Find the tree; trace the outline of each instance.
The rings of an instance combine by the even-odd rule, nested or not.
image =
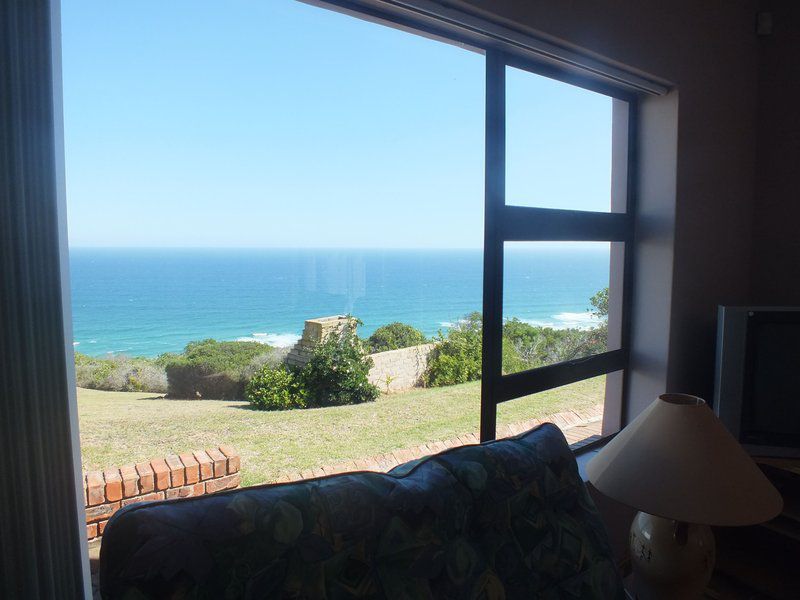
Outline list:
[[[373,334],[369,337],[368,342],[372,353],[380,352],[420,345],[428,342],[424,334],[419,330],[407,324],[399,322],[395,322],[377,328]]]
[[[593,295],[590,299],[590,303],[594,309],[591,313],[600,319],[606,319],[608,316],[609,288],[606,287]]]

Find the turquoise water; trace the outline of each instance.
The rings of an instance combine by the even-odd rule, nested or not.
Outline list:
[[[394,321],[407,322],[430,336],[454,324],[467,313],[481,309],[482,285],[482,250],[208,249],[99,249],[77,248],[70,251],[74,345],[79,351],[96,356],[112,352],[151,357],[167,351],[180,351],[187,342],[204,338],[257,340],[275,345],[290,345],[301,335],[304,319],[350,313],[365,322],[359,333],[366,336],[379,326]],[[557,327],[589,326],[589,297],[608,284],[608,244],[579,248],[507,248],[505,259],[504,316]]]

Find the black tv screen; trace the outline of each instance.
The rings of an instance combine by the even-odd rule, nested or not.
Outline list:
[[[720,306],[718,315],[717,362],[713,408],[723,423],[748,451],[755,455],[768,456],[800,457],[800,307],[768,307]]]
[[[753,312],[749,315],[747,327],[744,378],[740,432],[741,443],[770,446],[800,446],[800,313]]]

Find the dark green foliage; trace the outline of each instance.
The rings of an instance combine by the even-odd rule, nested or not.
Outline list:
[[[607,287],[597,292],[591,299],[590,297],[590,302],[594,309],[593,314],[599,318],[607,318],[608,314],[609,288]]]
[[[591,313],[599,319],[599,325],[589,330],[573,329],[558,330],[549,327],[535,326],[513,318],[503,324],[502,368],[504,373],[512,373],[593,355],[606,351],[607,340],[608,287],[593,296],[590,301],[594,309]],[[476,312],[469,315],[445,335],[441,331],[435,340],[437,344],[430,354],[425,379],[426,385],[433,386],[451,385],[481,379],[482,329],[482,315]]]
[[[353,329],[345,328],[338,334],[331,334],[314,348],[312,357],[299,374],[308,398],[307,402],[309,407],[335,406],[361,403],[375,400],[379,394],[379,389],[368,381],[368,373],[373,364],[372,359],[368,356],[363,342],[358,338]]]
[[[504,322],[504,355],[513,353],[518,360],[504,362],[502,371],[509,373],[575,359],[591,355],[605,350],[598,333],[598,329],[589,330],[569,329],[559,330],[547,327],[535,326],[514,319]]]
[[[106,357],[93,357],[77,352],[75,356],[76,384],[80,387],[111,391],[140,391],[158,393],[163,393],[167,391],[167,381],[164,369],[156,360],[142,357],[133,358],[122,355],[110,355]]]
[[[221,342],[211,339],[188,343],[183,354],[171,356],[166,362],[166,370],[168,381],[168,396],[176,398],[243,399],[248,366],[258,357],[271,352],[270,347],[254,342]]]
[[[368,342],[371,352],[374,353],[426,344],[427,340],[422,332],[408,324],[399,322],[395,322],[377,328],[373,334],[369,337]]]
[[[247,382],[245,389],[245,397],[254,408],[261,410],[283,410],[306,407],[306,394],[296,374],[283,366],[275,367],[271,365],[266,365]]]
[[[447,332],[446,336],[440,331],[436,339],[436,345],[429,356],[427,370],[424,378],[427,386],[439,386],[452,385],[469,381],[480,379],[481,375],[482,335],[482,315],[477,312],[473,312]]]

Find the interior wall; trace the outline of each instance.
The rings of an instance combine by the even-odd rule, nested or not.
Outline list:
[[[758,156],[756,170],[756,190],[753,216],[752,303],[763,305],[800,305],[800,196],[798,180],[800,169],[800,111],[797,100],[800,95],[800,3],[793,0],[772,0],[760,2],[760,10],[771,13],[773,25],[773,33],[759,38]]]
[[[658,0],[634,0],[611,2],[548,0],[525,2],[510,0],[465,0],[458,4],[513,27],[526,29],[591,52],[629,68],[671,81],[679,93],[674,117],[676,130],[675,184],[673,197],[662,196],[659,212],[674,211],[674,239],[670,241],[672,270],[664,266],[663,255],[652,264],[642,255],[636,268],[648,275],[635,283],[634,355],[658,356],[664,363],[663,369],[631,395],[629,407],[634,415],[650,402],[658,391],[688,392],[710,398],[712,394],[717,304],[747,303],[750,291],[751,221],[755,172],[757,72],[756,2],[674,0],[668,3]],[[653,295],[672,288],[671,302],[652,303]],[[653,174],[664,179],[665,172]]]

